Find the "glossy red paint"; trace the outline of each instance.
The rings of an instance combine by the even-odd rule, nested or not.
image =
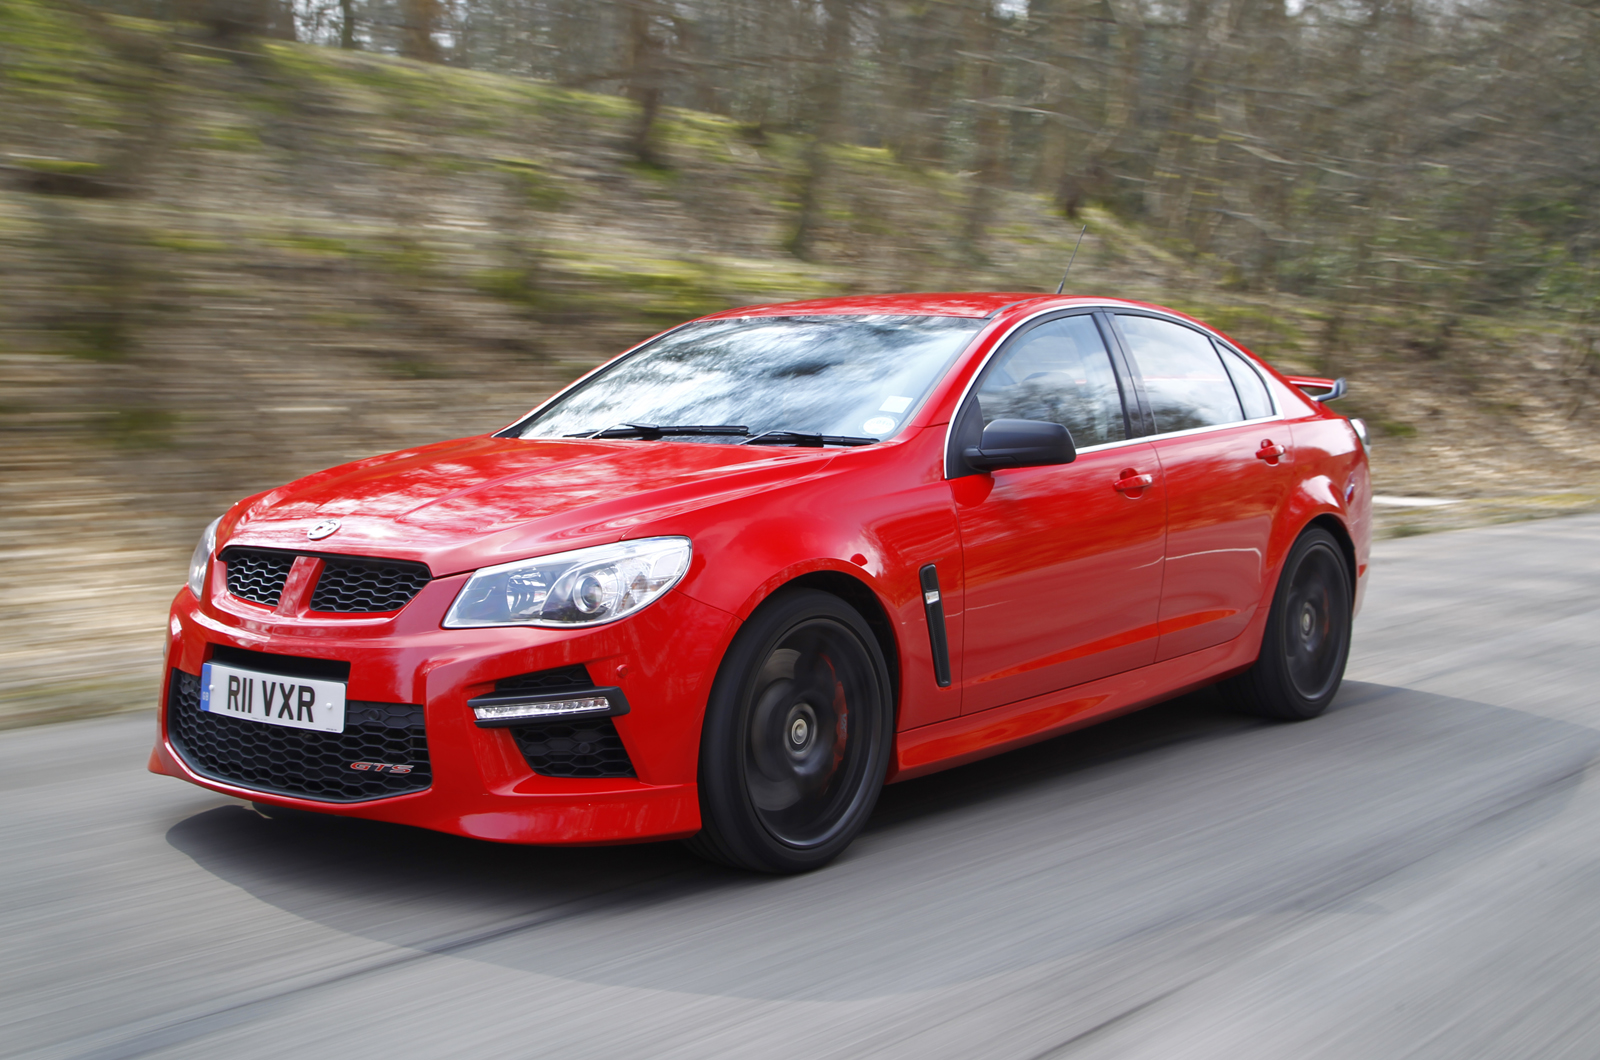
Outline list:
[[[720,662],[739,626],[774,592],[797,581],[842,594],[873,624],[894,674],[898,732],[891,781],[946,768],[1146,705],[1242,670],[1255,659],[1277,575],[1295,538],[1314,521],[1328,526],[1350,551],[1358,605],[1366,580],[1371,521],[1367,458],[1350,423],[1266,366],[1263,372],[1278,411],[1271,421],[1126,441],[1084,452],[1073,464],[946,478],[947,428],[977,372],[1017,325],[1047,311],[1140,304],[1021,293],[858,297],[731,310],[718,316],[873,314],[955,315],[984,320],[984,326],[897,437],[850,449],[775,449],[719,444],[480,437],[444,442],[348,464],[238,502],[221,521],[202,600],[181,589],[172,606],[168,669],[196,674],[218,646],[350,663],[350,699],[424,705],[434,780],[425,791],[353,804],[272,795],[205,778],[181,759],[163,725],[149,768],[240,798],[518,843],[600,843],[688,836],[699,829],[696,776],[702,714]],[[629,618],[591,629],[442,629],[442,617],[473,569],[583,546],[664,535],[689,537],[695,550],[689,572],[667,596]],[[638,777],[588,781],[535,774],[506,729],[477,728],[466,701],[514,674],[582,664],[596,683],[622,687],[633,709],[614,720]],[[229,545],[422,561],[435,577],[399,612],[362,616],[313,613],[306,604],[323,559],[297,560],[276,609],[231,597],[219,553]],[[939,570],[954,683],[937,685],[917,570],[931,562]],[[342,523],[335,536],[308,545],[306,530],[329,517]]]
[[[1270,464],[1256,457],[1261,444],[1279,424],[1247,424],[1223,429],[1175,435],[1153,442],[1167,488],[1167,533],[1161,593],[1159,659],[1169,659],[1233,639],[1243,631],[1259,605],[1270,598],[1268,555],[1279,514],[1288,499],[1295,467],[1289,454]]]
[[[1160,469],[1155,451],[1147,442],[1084,454],[1071,464],[965,476],[948,483],[956,499],[965,569],[966,610],[962,713],[974,713],[1153,663],[1157,641],[1167,500],[1164,485],[1118,491],[1118,481]]]
[[[231,544],[283,548],[308,548],[306,530],[330,516],[342,522],[336,536],[317,543],[318,551],[358,555],[381,555],[427,563],[436,575],[456,573],[532,555],[618,540],[656,513],[716,503],[743,493],[761,493],[804,477],[833,458],[833,451],[666,444],[653,446],[628,441],[526,440],[485,436],[445,442],[368,459],[321,472],[238,504],[219,528],[219,539]]]

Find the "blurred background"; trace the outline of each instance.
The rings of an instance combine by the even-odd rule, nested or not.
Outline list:
[[[1350,378],[1344,411],[1370,423],[1379,493],[1456,502],[1381,509],[1386,534],[1569,511],[1600,504],[1600,353],[1596,353],[1600,192],[1600,7],[1574,0],[0,0],[0,726],[154,706],[164,611],[200,528],[235,499],[331,464],[407,445],[496,429],[599,360],[681,319],[738,304],[859,292],[956,289],[1053,290],[1086,224],[1069,291],[1152,300],[1201,316],[1282,368]]]

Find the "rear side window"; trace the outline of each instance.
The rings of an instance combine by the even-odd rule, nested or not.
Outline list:
[[[1012,340],[985,376],[977,395],[984,425],[998,418],[1057,422],[1067,427],[1077,448],[1125,439],[1126,433],[1122,399],[1108,352],[1092,316],[1078,315],[1051,320],[1033,327]]]
[[[1144,385],[1158,434],[1238,421],[1246,418],[1232,380],[1210,339],[1199,332],[1173,322],[1129,314],[1117,314],[1118,321]]]
[[[1238,354],[1219,344],[1218,348],[1227,371],[1233,382],[1247,420],[1272,416],[1274,410],[1265,385],[1255,370]]]

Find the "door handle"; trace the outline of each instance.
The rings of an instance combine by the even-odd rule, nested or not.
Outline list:
[[[1153,485],[1153,476],[1149,474],[1126,474],[1113,483],[1113,488],[1118,491],[1126,493],[1140,491]]]
[[[1284,445],[1273,443],[1269,438],[1262,442],[1255,455],[1260,459],[1274,465],[1288,451]]]

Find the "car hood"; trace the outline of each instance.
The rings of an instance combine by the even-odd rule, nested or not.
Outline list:
[[[650,518],[765,489],[823,472],[837,451],[710,444],[502,438],[489,436],[446,442],[371,458],[313,474],[249,501],[231,527],[224,523],[221,539],[227,544],[421,560],[440,576],[531,555],[638,536]],[[313,542],[307,535],[313,526],[335,520],[340,524],[332,534]]]

